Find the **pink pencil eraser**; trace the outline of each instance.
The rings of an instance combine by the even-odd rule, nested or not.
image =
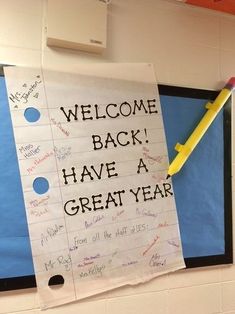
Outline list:
[[[229,85],[230,88],[233,89],[235,88],[235,77],[231,77],[227,83],[226,85]]]

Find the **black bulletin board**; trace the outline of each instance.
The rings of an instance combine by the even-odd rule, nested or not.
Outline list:
[[[180,174],[173,177],[173,183],[179,220],[185,262],[187,267],[196,267],[232,263],[232,222],[231,181],[231,99],[228,100],[223,111],[203,140]],[[19,173],[14,146],[13,132],[4,132],[11,129],[10,117],[7,102],[4,77],[0,76],[0,120],[5,122],[0,129],[0,142],[12,143],[10,153],[8,145],[2,145],[0,155],[0,165],[3,169],[9,161],[10,154],[15,162],[15,171],[10,174],[8,179],[0,177],[0,249],[1,253],[0,270],[0,291],[27,288],[36,286],[28,235],[24,205],[22,201]],[[219,92],[196,89],[158,85],[170,161],[175,153],[173,148],[177,141],[185,140],[205,111],[205,105],[208,100],[214,100]],[[17,207],[19,218],[19,226],[15,226],[11,234],[7,231],[5,235],[1,230],[5,230],[11,219],[10,214],[13,214]],[[1,206],[6,203],[5,194],[14,195],[15,206],[9,203],[9,208]],[[196,171],[203,164],[207,172],[201,178],[201,170]],[[4,245],[9,241],[18,245]],[[204,193],[201,197],[200,192],[203,188]],[[216,156],[216,158],[211,157],[208,153]],[[10,180],[8,186],[5,180]],[[211,148],[208,152],[208,143]],[[208,156],[209,162],[205,163]],[[8,215],[3,214],[8,210]]]

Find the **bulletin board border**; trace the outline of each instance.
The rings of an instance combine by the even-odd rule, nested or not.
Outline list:
[[[0,279],[0,291],[6,291],[23,289],[32,288],[36,287],[36,277],[33,275],[29,275],[31,276],[25,276],[8,278]]]
[[[224,107],[224,113],[223,117],[224,121],[224,220],[225,242],[225,250],[224,254],[218,255],[204,256],[188,258],[185,258],[185,263],[187,268],[191,268],[224,264],[229,264],[233,262],[232,226],[232,192],[231,169],[231,96]],[[160,95],[182,97],[200,99],[209,99],[213,101],[219,93],[218,91],[191,88],[174,86],[164,85],[160,84],[158,87]],[[8,278],[0,279],[0,291],[5,291],[32,288],[36,287],[36,279],[34,275],[27,276]],[[0,73],[1,77],[4,73]]]

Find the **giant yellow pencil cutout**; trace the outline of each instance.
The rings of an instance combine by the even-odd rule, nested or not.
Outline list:
[[[206,105],[207,111],[197,126],[187,140],[184,145],[177,143],[175,149],[178,153],[174,159],[169,166],[167,178],[179,172],[182,167],[186,161],[207,130],[216,117],[219,112],[222,108],[230,96],[232,92],[235,87],[235,77],[232,77],[221,91],[213,103],[207,103]]]

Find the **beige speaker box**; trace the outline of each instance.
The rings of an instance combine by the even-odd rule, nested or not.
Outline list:
[[[47,45],[57,47],[82,50],[88,52],[101,53],[106,47],[107,19],[107,9],[108,3],[104,0],[48,0],[47,13]]]

